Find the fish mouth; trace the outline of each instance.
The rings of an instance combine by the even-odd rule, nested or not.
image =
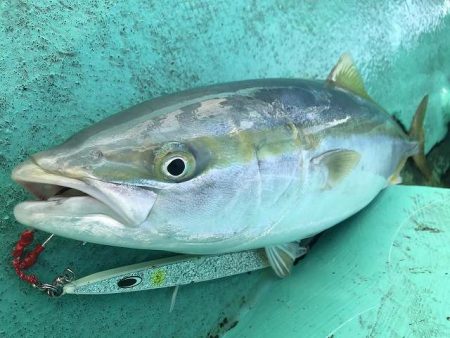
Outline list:
[[[63,176],[50,172],[42,168],[32,160],[27,160],[13,170],[12,175],[12,179],[21,185],[38,199],[34,201],[26,201],[18,204],[14,210],[14,214],[17,220],[21,223],[32,227],[41,228],[40,224],[57,219],[64,220],[70,219],[74,221],[81,218],[86,218],[100,215],[108,218],[113,222],[128,226],[133,226],[138,220],[134,219],[109,196],[105,190],[101,190],[82,180]]]

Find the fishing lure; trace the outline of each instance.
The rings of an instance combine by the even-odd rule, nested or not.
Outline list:
[[[264,250],[252,250],[216,255],[177,255],[99,272],[76,280],[72,270],[66,269],[62,275],[55,278],[52,283],[42,283],[36,275],[23,272],[35,264],[39,256],[44,250],[47,243],[53,238],[53,234],[42,244],[38,244],[33,250],[26,254],[24,249],[33,242],[33,231],[27,230],[22,233],[13,251],[13,265],[19,278],[29,283],[34,287],[46,293],[52,297],[58,297],[67,294],[83,294],[96,295],[148,290],[171,287],[177,287],[188,284],[212,280],[266,268],[270,266]],[[306,254],[307,248],[299,246],[301,255],[297,259]]]

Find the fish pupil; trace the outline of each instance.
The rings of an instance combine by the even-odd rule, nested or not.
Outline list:
[[[180,176],[185,170],[186,166],[185,162],[181,159],[179,158],[175,158],[177,159],[173,159],[167,166],[167,171],[170,175],[175,176]]]

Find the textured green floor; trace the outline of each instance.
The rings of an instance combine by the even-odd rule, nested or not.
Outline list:
[[[30,154],[61,142],[77,130],[128,106],[161,94],[210,83],[262,77],[293,77],[324,78],[343,51],[351,52],[361,69],[369,92],[376,100],[408,125],[412,113],[424,93],[431,93],[431,101],[426,127],[428,149],[445,134],[445,126],[450,117],[450,43],[449,1],[386,1],[336,1],[332,2],[275,0],[255,1],[71,1],[5,0],[0,3],[0,336],[62,335],[67,336],[128,336],[199,337],[223,331],[234,324],[233,318],[241,307],[252,300],[252,293],[270,286],[270,280],[264,272],[181,288],[175,312],[168,314],[171,292],[166,290],[121,296],[89,297],[69,297],[54,301],[47,299],[17,280],[9,264],[10,249],[23,228],[13,220],[12,209],[17,202],[26,199],[25,193],[9,180],[11,169]],[[68,265],[81,275],[147,259],[151,254],[146,252],[105,247],[59,239],[51,243],[43,256],[37,272],[48,281]],[[316,328],[318,336],[328,333],[311,324],[302,323]],[[333,246],[321,254],[333,255]],[[376,303],[361,305],[361,312]],[[255,312],[255,318],[264,318],[263,313]],[[354,273],[369,266],[353,268]],[[237,325],[244,330],[249,326]]]
[[[450,332],[450,189],[396,186],[385,190],[367,209],[324,234],[306,258],[298,264],[290,278],[273,282],[260,293],[258,300],[236,328],[228,333],[225,337],[268,337],[268,332],[276,332],[279,337],[450,337]]]

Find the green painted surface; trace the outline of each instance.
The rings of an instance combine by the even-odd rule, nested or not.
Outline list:
[[[0,5],[0,175],[0,336],[61,335],[126,336],[130,334],[169,337],[196,337],[223,331],[234,323],[232,319],[244,303],[248,305],[254,290],[258,290],[272,280],[269,273],[257,273],[181,288],[174,313],[168,314],[171,290],[99,297],[69,297],[56,300],[47,299],[17,279],[9,264],[10,251],[22,228],[12,217],[12,206],[26,198],[25,193],[9,180],[11,169],[31,154],[59,143],[80,129],[131,105],[158,95],[205,84],[252,78],[273,77],[324,78],[343,51],[351,52],[361,69],[368,91],[373,98],[408,124],[414,110],[424,92],[432,95],[426,122],[427,149],[444,135],[450,115],[449,91],[450,45],[445,43],[450,35],[449,2],[444,0],[431,2],[413,1],[336,1],[332,2],[277,0],[253,1],[148,1],[4,0]],[[49,281],[68,265],[81,276],[100,270],[143,261],[156,254],[143,251],[119,249],[58,239],[51,242],[35,270],[43,280]],[[362,311],[373,304],[362,304]]]
[[[269,332],[280,337],[450,337],[450,190],[427,188],[397,186],[385,190],[367,209],[324,234],[303,261],[299,262],[290,278],[274,281],[258,295],[258,300],[243,315],[238,326],[225,337],[270,337]]]

